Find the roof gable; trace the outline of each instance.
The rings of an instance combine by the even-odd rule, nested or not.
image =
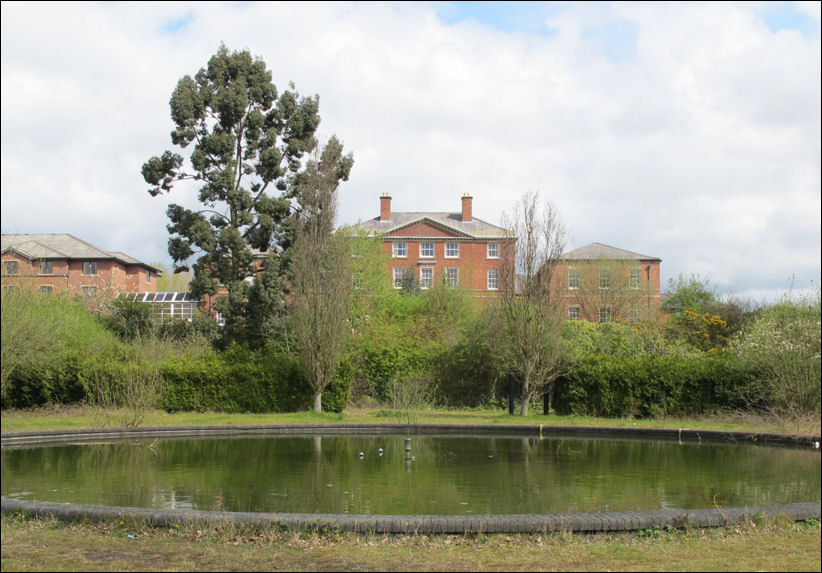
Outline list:
[[[428,217],[422,218],[397,227],[386,233],[386,235],[408,237],[468,237],[468,234],[451,226],[445,225]]]

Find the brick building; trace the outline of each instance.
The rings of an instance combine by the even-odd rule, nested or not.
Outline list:
[[[119,292],[155,292],[160,270],[122,253],[106,251],[68,234],[2,234],[2,287],[4,291],[19,288],[36,288],[43,292],[67,292],[72,295],[78,295],[115,297]]]
[[[613,247],[595,242],[564,254],[554,273],[553,281],[561,294],[569,319],[605,322],[620,319],[634,322],[656,316],[660,307],[660,267],[661,259]]]
[[[429,288],[440,282],[453,286],[459,286],[480,297],[493,296],[499,291],[503,257],[509,256],[515,237],[510,232],[473,216],[472,196],[466,194],[462,198],[461,210],[457,212],[397,212],[392,210],[391,197],[384,193],[380,198],[380,216],[359,224],[359,228],[371,235],[382,237],[384,250],[389,257],[388,273],[395,288],[399,288],[412,277],[422,290]]]

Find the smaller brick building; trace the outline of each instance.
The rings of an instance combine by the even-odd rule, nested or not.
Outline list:
[[[33,288],[45,292],[67,292],[72,295],[115,297],[118,292],[155,292],[160,270],[122,253],[106,251],[68,234],[2,234],[2,287],[4,291],[19,288]]]
[[[512,233],[473,216],[472,196],[466,194],[462,198],[461,210],[457,212],[397,212],[392,210],[391,197],[384,193],[380,198],[380,216],[359,224],[359,228],[374,236],[382,236],[384,251],[391,257],[386,271],[395,288],[400,288],[410,277],[424,290],[440,282],[453,286],[459,286],[479,297],[495,296],[499,290],[504,257],[510,256],[515,238]]]
[[[661,259],[613,247],[596,242],[565,253],[555,269],[552,282],[561,294],[569,319],[597,322],[608,322],[619,319],[634,322],[654,317],[659,310],[661,301],[660,280],[660,267]]]

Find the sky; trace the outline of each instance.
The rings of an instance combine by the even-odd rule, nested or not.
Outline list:
[[[338,190],[338,224],[349,224],[379,216],[379,195],[391,194],[393,211],[459,211],[464,193],[473,196],[473,216],[497,225],[524,194],[534,192],[555,206],[569,234],[568,250],[596,242],[662,259],[662,287],[681,276],[705,281],[718,293],[766,303],[820,284],[822,124],[819,2],[329,2],[2,2],[2,184],[2,233],[69,233],[96,246],[170,268],[166,210],[171,202],[196,208],[196,192],[185,186],[153,199],[140,173],[144,161],[171,148],[169,99],[178,80],[203,68],[222,43],[230,50],[248,50],[266,63],[280,92],[292,82],[301,96],[320,95],[320,139],[336,135],[356,160],[350,177]]]

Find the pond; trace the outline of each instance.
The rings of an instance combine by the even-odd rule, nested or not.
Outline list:
[[[636,511],[770,505],[820,500],[820,452],[807,447],[779,447],[737,442],[681,442],[676,440],[562,436],[474,435],[414,435],[408,453],[404,434],[314,435],[276,434],[180,438],[113,439],[102,442],[49,444],[36,447],[3,447],[1,493],[6,499],[164,509],[188,509],[245,512],[422,515],[517,514]]]

